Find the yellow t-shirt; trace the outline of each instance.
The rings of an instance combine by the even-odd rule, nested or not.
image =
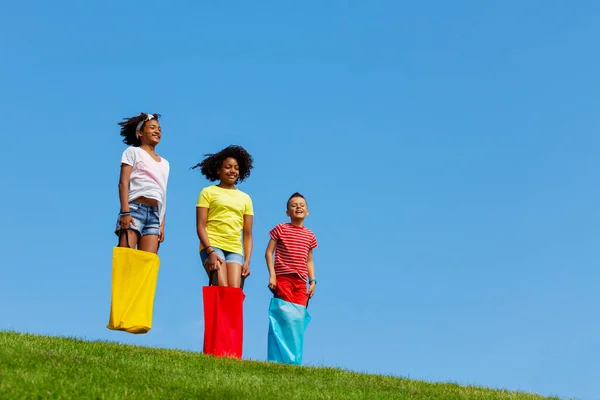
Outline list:
[[[200,193],[196,207],[208,208],[208,214],[206,228],[211,246],[219,248],[223,250],[243,255],[243,249],[241,239],[241,232],[243,228],[244,215],[253,215],[253,208],[251,199],[249,195],[237,189],[225,189],[215,185],[211,185],[203,189]],[[202,244],[199,249],[202,250]]]

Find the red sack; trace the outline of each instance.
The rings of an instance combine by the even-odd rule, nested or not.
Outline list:
[[[241,359],[242,355],[243,331],[243,303],[245,296],[241,288],[235,288],[216,286],[204,286],[203,291],[204,315],[204,341],[203,352],[210,355],[232,357]]]

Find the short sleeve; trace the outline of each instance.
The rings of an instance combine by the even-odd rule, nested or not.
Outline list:
[[[196,207],[209,208],[211,203],[210,194],[206,187],[200,192],[198,199]]]
[[[281,225],[278,225],[272,229],[269,233],[271,239],[276,240],[276,241],[280,239],[282,228],[281,230]]]
[[[134,148],[135,147],[129,147],[123,152],[122,156],[121,161],[122,164],[126,164],[132,166],[136,165],[135,164],[136,158],[136,152]]]
[[[164,183],[165,189],[166,189],[170,172],[170,164],[166,159],[162,159],[162,160],[165,164],[163,168]]]
[[[315,248],[319,247],[318,246],[317,242],[316,237],[313,232],[311,239],[310,246],[311,249]]]
[[[244,215],[254,215],[253,208],[252,200],[251,200],[250,196],[247,196],[245,204]]]

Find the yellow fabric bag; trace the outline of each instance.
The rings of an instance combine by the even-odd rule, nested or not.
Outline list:
[[[153,306],[160,262],[158,255],[153,253],[124,247],[115,247],[113,251],[112,272],[112,292],[110,316],[107,328],[113,330],[119,330],[136,334],[143,334],[148,332],[152,326]]]

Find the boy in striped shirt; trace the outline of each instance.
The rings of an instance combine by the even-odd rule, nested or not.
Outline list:
[[[288,200],[286,213],[290,218],[291,222],[279,224],[270,231],[270,238],[265,255],[270,277],[268,286],[277,298],[306,307],[309,299],[313,296],[316,284],[313,256],[313,249],[317,247],[316,237],[312,231],[304,226],[304,220],[309,213],[306,200],[302,194],[296,192]],[[307,293],[307,280],[310,285]]]

